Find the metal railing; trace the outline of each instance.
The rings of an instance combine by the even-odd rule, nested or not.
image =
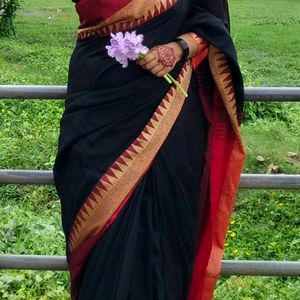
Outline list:
[[[242,174],[239,188],[242,189],[300,189],[300,175],[280,175],[282,174],[275,175],[253,174]],[[28,170],[13,170],[8,169],[4,170],[0,170],[0,184],[15,184],[38,185],[53,185],[53,176],[52,171]]]
[[[237,275],[260,276],[300,276],[300,262],[294,261],[262,261],[222,260],[222,275]],[[40,270],[50,270],[63,271],[67,270],[66,258],[62,256],[26,255],[0,255],[0,269],[17,269]],[[32,100],[36,99],[43,100],[64,100],[66,93],[66,86],[28,86],[0,85],[0,99],[12,99],[16,100],[21,99]],[[240,184],[240,189],[300,189],[300,175],[281,175],[242,174]],[[53,175],[51,171],[29,170],[0,170],[0,184],[53,185]],[[279,102],[300,102],[300,88],[271,88],[246,88],[246,101]]]
[[[36,99],[49,100],[57,99],[64,100],[66,93],[66,86],[47,86],[41,85],[37,86],[13,85],[0,85],[0,99],[23,99],[32,100]],[[300,102],[300,88],[296,87],[250,87],[245,89],[245,100],[248,101],[278,102],[286,101],[293,102]]]

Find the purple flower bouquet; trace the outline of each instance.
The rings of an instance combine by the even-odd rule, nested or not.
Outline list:
[[[149,50],[147,47],[142,44],[144,37],[142,34],[137,35],[135,31],[131,32],[127,32],[126,31],[124,35],[122,31],[115,34],[111,33],[110,45],[106,46],[107,51],[109,56],[116,59],[125,69],[128,65],[128,60],[135,60],[143,58]],[[178,90],[180,90],[185,97],[189,96],[188,95],[178,82],[169,74],[164,75],[165,80],[170,84],[175,84]]]

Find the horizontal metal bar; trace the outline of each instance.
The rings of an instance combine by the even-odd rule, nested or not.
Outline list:
[[[241,174],[240,188],[245,189],[300,189],[300,175],[294,175],[278,174],[274,175],[256,174]]]
[[[52,86],[40,85],[36,86],[24,85],[0,85],[0,99],[26,99],[30,100],[37,99],[47,100],[54,99],[64,99],[66,96],[66,86]],[[245,96],[246,101],[257,101],[272,102],[276,101],[283,102],[281,101],[300,102],[300,87],[249,87],[245,89]]]
[[[222,263],[222,270],[221,274],[225,276],[230,275],[258,276],[300,276],[300,262],[284,261],[244,261],[224,260]]]
[[[44,100],[53,99],[64,99],[66,94],[66,86],[56,86],[38,85],[34,86],[28,85],[0,85],[0,99],[46,99]]]
[[[65,256],[61,256],[27,255],[0,255],[0,269],[21,270],[21,269],[26,270],[46,270],[61,271],[65,271],[68,269]]]
[[[240,189],[300,189],[300,175],[280,175],[282,174],[275,175],[253,174],[241,174]],[[52,171],[30,170],[0,170],[0,184],[17,184],[40,185],[53,185],[53,175]]]
[[[3,169],[5,170],[0,170],[0,184],[18,184],[39,185],[53,185],[53,172],[51,171],[39,170],[19,170]]]
[[[261,101],[264,102],[299,102],[300,100],[300,88],[298,87],[252,87],[250,88],[245,88],[245,100],[248,101],[257,102]]]
[[[300,276],[300,262],[294,261],[264,261],[222,260],[222,269],[221,274],[225,276],[230,275],[259,276]],[[65,256],[53,256],[31,255],[0,255],[0,269],[14,269],[37,270],[42,270],[65,271],[68,269]]]

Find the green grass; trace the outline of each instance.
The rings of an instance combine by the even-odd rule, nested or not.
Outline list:
[[[245,173],[267,173],[272,164],[279,167],[278,173],[295,174],[300,174],[300,155],[292,155],[289,153],[300,153],[300,133],[298,129],[300,125],[300,121],[293,123],[298,125],[292,128],[287,124],[281,121],[268,121],[261,119],[259,119],[255,122],[248,123],[242,127],[247,156],[247,160],[244,169]],[[263,156],[264,161],[257,160],[257,156]]]
[[[0,45],[0,60],[1,70],[6,70],[0,73],[0,84],[65,84],[67,79],[67,70],[69,58],[75,42],[76,37],[77,17],[74,10],[72,2],[68,0],[54,0],[50,1],[33,0],[29,1],[25,1],[23,8],[16,21],[17,29],[17,39],[2,39]]]
[[[299,298],[300,286],[299,280],[292,278],[284,278],[276,279],[265,277],[241,277],[233,276],[227,280],[221,280],[218,285],[215,296],[215,300],[282,300],[284,299],[295,300]]]
[[[300,2],[296,0],[267,0],[263,1],[231,0],[232,31],[238,50],[240,62],[247,86],[300,86],[299,67],[300,37],[295,33],[300,31]],[[69,58],[73,50],[78,19],[70,0],[33,0],[24,2],[24,7],[16,19],[17,31],[17,38],[0,40],[0,84],[66,84]],[[299,260],[300,246],[299,212],[300,200],[299,192],[287,191],[245,191],[239,192],[226,243],[225,259],[234,259]],[[0,253],[64,255],[65,249],[60,217],[60,205],[54,187],[8,186],[2,185],[0,189]],[[0,102],[0,169],[51,169],[55,158],[59,128],[59,122],[64,106],[63,101],[20,101],[6,100]],[[244,173],[267,173],[271,165],[278,166],[277,172],[289,174],[300,174],[300,108],[298,104],[292,105],[273,106],[270,112],[264,104],[257,107],[262,118],[255,119],[250,116],[248,121],[242,126],[247,156]],[[10,271],[0,271],[0,299],[18,300],[23,299],[68,299],[69,282],[67,273],[58,272]],[[284,300],[297,299],[300,291],[300,280],[296,278],[244,277],[232,276],[219,281],[216,293],[216,300],[258,300],[273,299]],[[249,114],[255,110],[248,105]],[[258,160],[257,156],[262,156],[264,160]],[[291,156],[289,152],[299,153]]]
[[[299,55],[300,35],[295,33],[300,30],[300,13],[299,15],[300,3],[298,0],[272,0],[262,1],[234,0],[229,2],[231,3],[232,33],[238,49],[242,70],[245,76],[245,82],[247,86],[300,86],[300,74]]]

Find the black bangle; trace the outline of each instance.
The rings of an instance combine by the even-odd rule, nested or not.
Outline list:
[[[183,51],[182,59],[185,60],[188,58],[189,54],[190,50],[189,52],[189,47],[186,41],[180,38],[177,38],[175,41],[181,48]]]

